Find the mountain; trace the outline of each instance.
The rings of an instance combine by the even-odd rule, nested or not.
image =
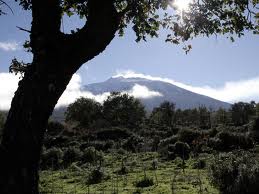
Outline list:
[[[161,81],[155,81],[147,79],[141,78],[131,78],[117,77],[115,78],[111,78],[104,82],[91,84],[84,86],[83,90],[91,92],[95,95],[99,95],[104,93],[113,91],[118,92],[125,92],[125,91],[134,93],[134,89],[138,88],[137,95],[142,102],[145,106],[147,110],[151,110],[155,107],[159,106],[163,101],[169,101],[175,103],[177,108],[184,109],[192,108],[196,108],[201,106],[205,106],[214,110],[221,108],[230,109],[231,104],[224,102],[202,95],[192,92],[169,83]],[[148,97],[147,92],[151,92],[149,93],[155,95]],[[140,88],[144,89],[142,93],[138,90],[142,89]],[[140,96],[143,95],[144,98]]]

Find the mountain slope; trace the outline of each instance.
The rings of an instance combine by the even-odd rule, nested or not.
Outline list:
[[[151,110],[155,107],[159,106],[163,101],[167,101],[174,102],[177,108],[183,109],[192,108],[196,108],[200,106],[205,106],[214,110],[220,108],[220,107],[228,109],[231,105],[230,104],[202,95],[189,91],[166,82],[159,81],[155,81],[142,78],[128,78],[119,77],[115,78],[111,78],[104,82],[86,85],[83,89],[92,93],[95,95],[114,91],[119,92],[128,91],[132,91],[135,85],[146,87],[150,91],[156,92],[161,94],[159,97],[159,95],[148,98],[139,98],[145,106],[146,106],[147,110]]]

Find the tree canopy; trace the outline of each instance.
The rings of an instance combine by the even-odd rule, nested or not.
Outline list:
[[[145,40],[149,37],[159,37],[159,29],[165,29],[168,33],[166,40],[173,43],[178,44],[183,41],[189,40],[201,34],[202,35],[208,36],[216,34],[227,34],[233,40],[233,34],[237,34],[239,37],[243,35],[246,30],[251,30],[257,35],[259,31],[259,27],[258,0],[192,0],[187,10],[177,10],[176,0],[108,0],[103,2],[91,0],[60,0],[60,10],[70,16],[77,13],[82,19],[86,19],[86,25],[89,20],[91,20],[91,14],[94,9],[95,14],[102,16],[101,7],[110,4],[110,8],[116,9],[116,13],[120,20],[120,23],[118,27],[119,33],[122,37],[124,30],[129,26],[131,26],[137,36],[136,41]],[[33,0],[16,0],[27,10],[32,8]]]
[[[69,105],[65,114],[66,118],[66,121],[73,121],[78,122],[81,127],[91,127],[94,123],[94,122],[102,117],[102,109],[101,104],[97,102],[92,99],[84,98],[82,97],[78,99],[73,103]]]
[[[140,102],[139,100],[127,94],[122,94],[115,92],[109,96],[107,100],[104,101],[103,106],[103,114],[105,119],[109,122],[111,126],[125,126],[131,128],[137,127],[142,123],[144,118],[145,118],[145,112],[144,107]]]

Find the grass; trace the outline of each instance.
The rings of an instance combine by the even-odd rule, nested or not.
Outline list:
[[[72,164],[70,168],[56,171],[42,171],[40,175],[40,193],[76,193],[80,194],[106,193],[110,194],[115,193],[123,194],[134,193],[148,194],[152,193],[157,194],[191,194],[202,193],[217,194],[219,193],[214,187],[210,185],[208,178],[208,173],[206,168],[201,170],[193,169],[192,170],[193,158],[186,162],[184,173],[179,166],[179,159],[174,161],[168,161],[158,160],[158,165],[156,171],[152,167],[152,161],[157,157],[157,153],[142,153],[138,154],[129,154],[125,156],[118,154],[105,154],[105,162],[103,165],[103,169],[105,169],[106,178],[99,184],[88,184],[87,182],[88,176],[92,167],[86,165],[82,167],[78,167],[76,163]],[[154,181],[154,185],[149,187],[141,188],[136,188],[136,183],[144,179],[145,176]],[[122,159],[123,161],[123,165],[127,167],[129,173],[122,175],[118,173],[122,166]]]

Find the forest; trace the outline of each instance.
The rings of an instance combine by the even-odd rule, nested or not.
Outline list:
[[[258,183],[259,179],[258,145],[259,139],[259,104],[240,102],[233,104],[229,110],[222,109],[212,110],[202,106],[198,108],[182,110],[175,108],[175,103],[165,102],[151,112],[146,112],[144,107],[139,100],[129,95],[114,92],[101,104],[91,99],[81,97],[67,107],[64,122],[49,120],[42,150],[40,166],[40,193],[191,193],[253,194],[258,193],[259,187]],[[1,115],[0,127],[4,121],[4,114]]]

